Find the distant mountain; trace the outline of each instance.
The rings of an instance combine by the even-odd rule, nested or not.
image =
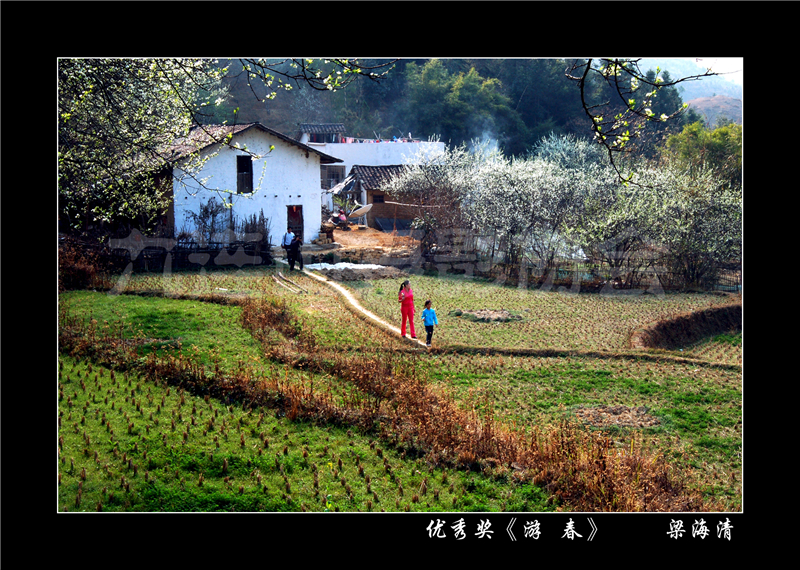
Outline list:
[[[700,79],[682,82],[676,87],[684,102],[689,102],[690,100],[720,95],[742,100],[742,86],[726,79],[724,75],[719,75]],[[668,71],[673,80],[705,73],[706,68],[691,60],[668,58],[643,58],[638,65],[643,72],[657,68]]]
[[[703,116],[708,126],[713,128],[716,124],[719,117],[726,117],[738,124],[742,124],[742,100],[722,95],[718,95],[711,97],[701,97],[684,102]]]

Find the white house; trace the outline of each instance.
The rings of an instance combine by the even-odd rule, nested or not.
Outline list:
[[[331,123],[317,124],[301,123],[298,129],[298,140],[303,143],[324,153],[335,156],[340,159],[336,164],[322,163],[320,175],[322,190],[322,203],[332,209],[332,195],[328,191],[344,180],[354,166],[387,166],[419,163],[432,156],[443,154],[445,150],[445,143],[436,141],[422,141],[408,137],[385,139],[371,139],[348,137],[343,124]],[[364,194],[361,203],[366,204],[366,194]]]
[[[301,142],[257,123],[230,126],[214,125],[194,128],[188,137],[175,145],[172,159],[173,193],[172,222],[176,232],[195,230],[191,213],[195,213],[213,197],[217,203],[225,203],[231,215],[241,220],[262,213],[270,220],[273,244],[290,226],[307,243],[318,237],[321,224],[321,190],[320,175],[322,167],[343,162],[320,149]],[[197,151],[204,162],[198,173],[191,175],[192,153]],[[223,141],[228,136],[232,137],[223,143],[213,141]]]

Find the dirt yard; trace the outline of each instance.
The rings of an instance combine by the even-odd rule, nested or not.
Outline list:
[[[358,226],[350,225],[351,229],[346,231],[339,229],[334,229],[334,242],[341,244],[344,248],[367,247],[378,247],[393,248],[406,247],[413,248],[418,245],[418,241],[408,236],[401,236],[391,233],[382,232],[373,228],[358,229]]]

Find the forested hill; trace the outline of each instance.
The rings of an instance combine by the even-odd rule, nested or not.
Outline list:
[[[344,123],[348,136],[370,138],[412,137],[423,139],[434,136],[446,143],[461,144],[478,139],[495,141],[508,155],[524,155],[545,136],[551,133],[587,137],[591,135],[590,125],[583,109],[577,84],[566,77],[567,61],[555,59],[403,59],[379,82],[361,79],[335,93],[304,88],[278,93],[276,98],[259,101],[242,74],[229,78],[230,96],[207,122],[260,122],[293,137],[299,123]],[[670,114],[692,98],[729,93],[715,82],[730,83],[718,78],[707,78],[664,89],[658,96],[653,112]],[[673,79],[704,72],[702,68],[682,60],[643,60],[642,71],[661,64]],[[701,119],[700,114],[689,112],[668,126],[680,130],[683,124]],[[601,85],[594,85],[592,95],[599,99],[611,100]],[[710,91],[697,91],[698,84],[711,80]],[[378,64],[381,60],[361,60],[366,64]]]

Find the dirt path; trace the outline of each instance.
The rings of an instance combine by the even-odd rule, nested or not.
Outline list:
[[[360,313],[383,329],[400,337],[400,328],[390,324],[371,312],[365,309],[358,301],[352,293],[339,284],[326,278],[304,269],[303,273],[331,287],[340,293],[351,307]],[[424,341],[418,338],[417,340],[406,337],[406,341],[425,347]]]

